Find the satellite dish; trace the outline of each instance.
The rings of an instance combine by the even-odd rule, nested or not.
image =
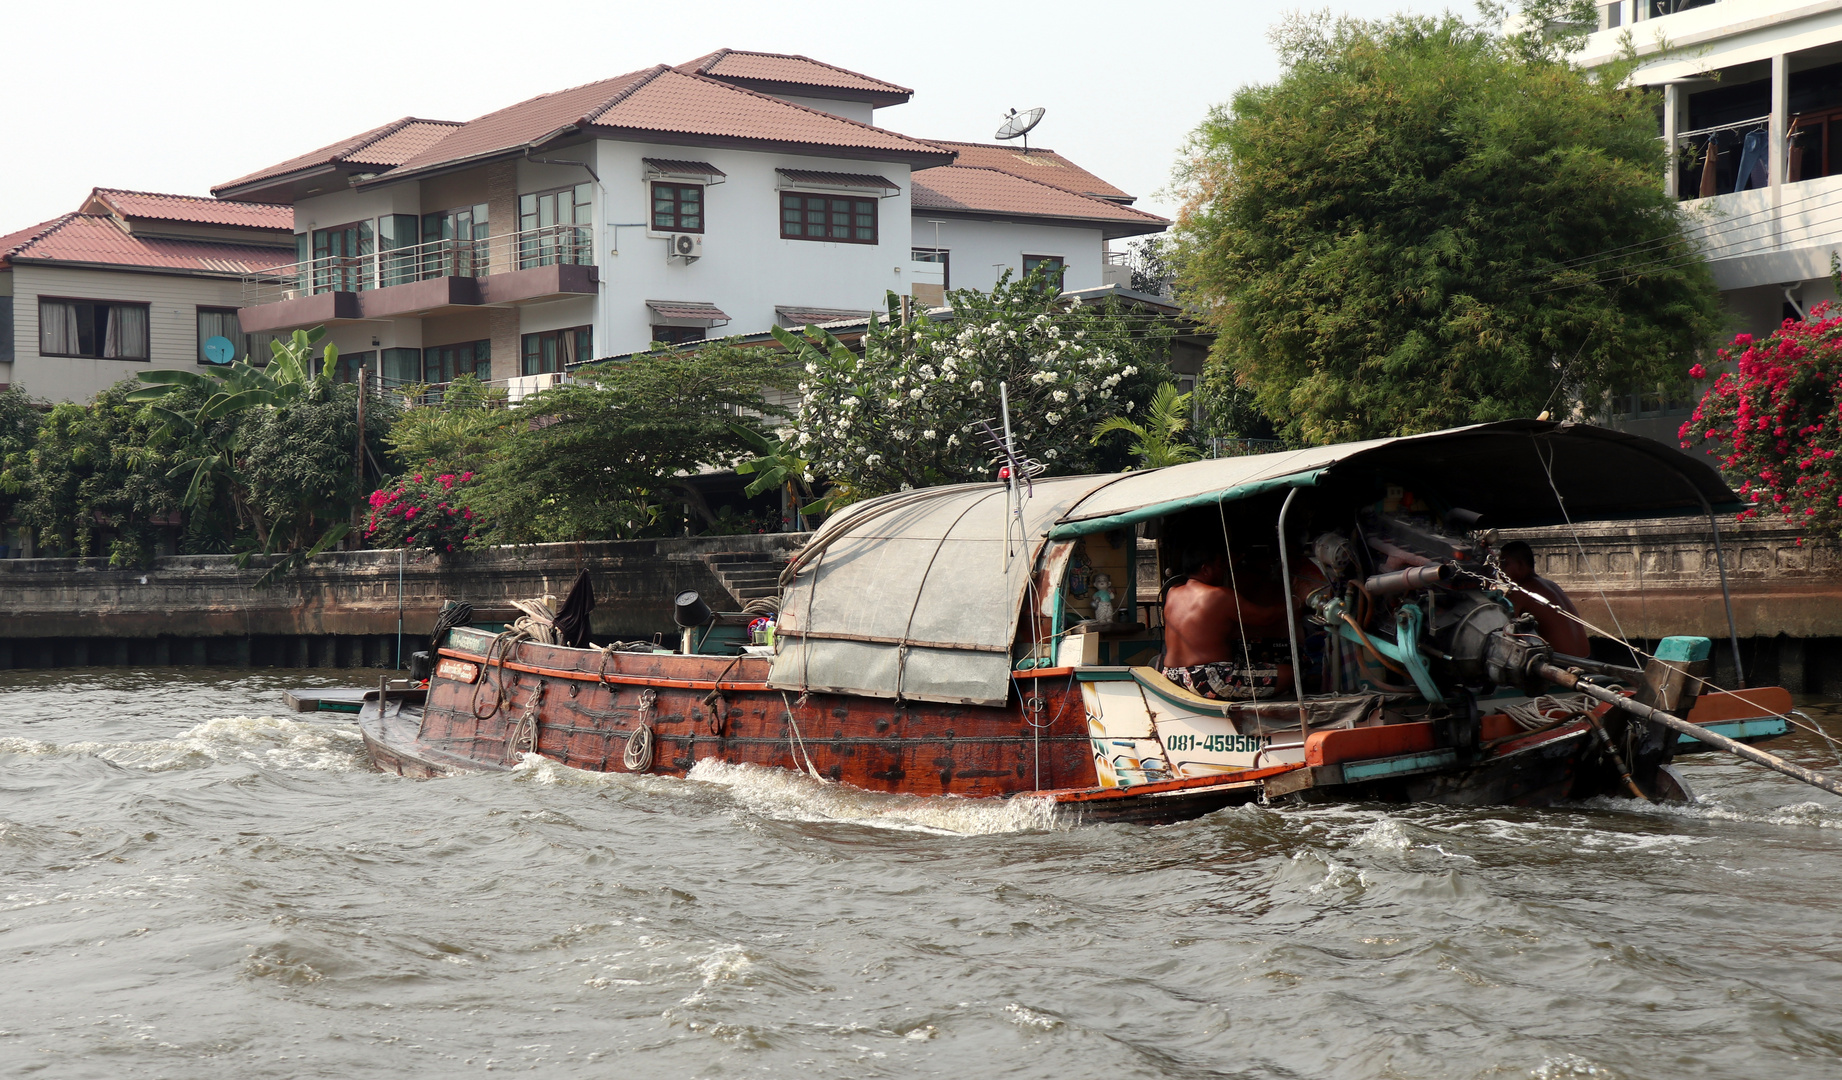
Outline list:
[[[1036,107],[1020,113],[1014,109],[1010,110],[995,136],[998,140],[1007,140],[1023,138],[1025,152],[1028,153],[1027,135],[1041,120],[1045,112],[1044,107]]]
[[[235,358],[236,347],[231,340],[223,336],[213,336],[208,338],[204,344],[204,352],[207,362],[216,365],[227,365],[233,362]]]

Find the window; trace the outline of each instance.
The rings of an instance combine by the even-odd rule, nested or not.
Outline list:
[[[592,358],[592,336],[590,326],[582,326],[567,329],[522,335],[522,375],[532,375],[565,371],[569,365]]]
[[[452,382],[456,377],[463,374],[472,375],[484,382],[491,379],[490,340],[478,340],[470,342],[424,348],[423,353],[423,381],[432,384]]]
[[[489,223],[487,203],[421,215],[421,238],[423,245],[422,274],[425,279],[447,276],[476,277],[489,273],[487,264]]]
[[[1026,277],[1039,271],[1043,274],[1044,288],[1054,290],[1059,293],[1062,289],[1062,285],[1065,272],[1065,259],[1059,256],[1023,255],[1023,270]]]
[[[403,386],[421,381],[421,350],[416,348],[388,348],[382,350],[380,356],[379,382],[381,386]]]
[[[673,345],[706,340],[707,333],[706,328],[697,326],[653,325],[651,329],[651,341],[659,343]]]
[[[871,244],[878,243],[877,226],[877,199],[814,195],[795,192],[783,192],[781,198],[781,238]]]
[[[148,304],[71,300],[50,300],[41,298],[39,307],[40,355],[135,360],[149,360],[149,308]]]
[[[584,183],[573,187],[520,195],[519,244],[520,269],[557,264],[593,264],[592,216],[592,185]]]
[[[702,185],[661,182],[653,182],[652,186],[652,209],[651,232],[679,232],[702,233],[704,229],[703,200],[704,189]]]
[[[334,291],[358,291],[372,288],[371,265],[374,243],[374,229],[372,221],[367,220],[313,231],[312,236],[312,288],[315,293]]]
[[[273,355],[270,343],[277,340],[291,340],[290,334],[271,332],[245,333],[241,331],[236,309],[197,307],[197,363],[211,364],[205,353],[205,344],[211,337],[222,336],[231,341],[237,349],[232,361],[247,359],[253,366],[262,367],[271,361]]]
[[[338,383],[355,383],[358,379],[358,370],[368,367],[375,370],[376,351],[365,351],[352,353],[341,353],[334,371],[333,380]]]
[[[941,267],[943,289],[950,289],[950,253],[948,249],[928,248],[914,248],[911,252],[911,261],[936,264]]]

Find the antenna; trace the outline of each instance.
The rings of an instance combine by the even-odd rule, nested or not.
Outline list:
[[[1004,121],[994,136],[1001,141],[1022,138],[1024,143],[1024,153],[1028,153],[1027,135],[1041,120],[1045,112],[1044,107],[1036,107],[1020,113],[1013,108],[1008,112]]]

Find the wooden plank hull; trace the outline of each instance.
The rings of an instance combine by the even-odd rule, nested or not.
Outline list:
[[[441,657],[478,670],[471,682],[437,674],[416,730],[387,731],[370,724],[387,755],[437,762],[471,762],[482,768],[507,768],[528,751],[582,770],[684,775],[700,760],[792,768],[869,790],[924,795],[998,796],[1050,788],[1086,787],[1096,782],[1078,689],[1070,678],[1022,680],[1023,697],[1002,708],[901,702],[831,694],[798,695],[766,687],[767,660],[690,655],[610,653],[524,643],[503,664],[462,650],[444,649]],[[643,764],[626,753],[640,727],[651,731],[651,761]]]

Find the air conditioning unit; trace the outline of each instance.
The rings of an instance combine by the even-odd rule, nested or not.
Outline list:
[[[703,235],[699,234],[682,233],[678,234],[668,234],[668,257],[684,258],[687,262],[703,257]]]

